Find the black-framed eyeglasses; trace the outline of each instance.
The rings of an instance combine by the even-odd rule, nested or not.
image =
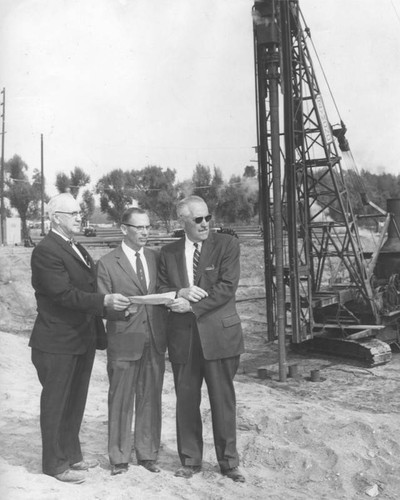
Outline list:
[[[140,226],[126,223],[122,223],[122,225],[123,225],[135,228],[136,229],[140,232],[144,231],[144,230],[148,231],[150,230],[152,226],[150,225],[143,226],[143,225]]]
[[[208,214],[210,215],[208,215],[204,217],[197,217],[193,219],[192,220],[197,224],[201,224],[203,221],[204,220],[207,222],[211,221],[212,215]]]
[[[57,213],[58,213],[70,215],[70,216],[75,218],[79,216],[81,216],[81,212],[76,211],[72,212],[58,211],[54,212]]]

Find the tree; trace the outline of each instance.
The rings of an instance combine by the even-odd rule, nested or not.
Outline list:
[[[95,202],[93,193],[89,190],[85,190],[82,195],[82,200],[80,204],[82,216],[82,224],[85,225],[88,223],[94,212],[95,206]]]
[[[91,180],[89,175],[85,173],[81,167],[76,166],[72,172],[71,170],[69,178],[65,173],[57,173],[56,180],[56,184],[57,190],[61,193],[70,192],[76,199],[78,195],[80,188],[88,184]]]
[[[211,183],[209,194],[208,203],[208,207],[211,214],[216,214],[219,202],[220,196],[220,192],[224,183],[223,180],[221,169],[217,167],[214,167],[214,172]]]
[[[7,188],[5,194],[8,198],[12,207],[16,209],[21,220],[22,240],[29,240],[29,231],[27,225],[28,218],[38,216],[38,211],[39,203],[41,199],[41,186],[38,187],[38,179],[41,181],[40,173],[35,170],[33,182],[30,182],[27,175],[28,166],[18,155],[14,155],[7,163],[7,169],[10,175],[6,183]]]
[[[205,200],[208,205],[210,197],[211,178],[211,174],[210,167],[198,163],[195,168],[194,172],[192,176],[193,190],[193,194],[201,197]]]
[[[154,213],[164,224],[169,233],[171,230],[171,220],[174,210],[177,197],[177,189],[175,185],[175,181],[176,171],[168,168],[164,171],[161,167],[155,166],[148,166],[139,172],[137,198],[141,207]]]
[[[98,182],[96,186],[96,193],[100,195],[100,207],[102,212],[107,214],[109,219],[119,223],[124,211],[131,206],[137,206],[137,202],[135,199],[135,187],[132,187],[132,183],[136,183],[137,176],[134,171],[127,173],[123,172],[122,169],[115,169],[108,174],[102,177]]]
[[[231,223],[239,221],[249,223],[253,214],[253,208],[249,200],[246,192],[239,176],[232,176],[228,184],[223,187],[220,194],[220,201],[217,208],[217,214],[224,222]]]
[[[70,192],[70,178],[64,173],[60,173],[56,175],[56,180],[55,184],[57,189],[59,193],[63,193]]]
[[[206,202],[211,213],[215,213],[219,200],[219,194],[221,187],[223,184],[222,174],[220,168],[214,166],[214,172],[211,176],[211,171],[209,167],[198,163],[195,168],[192,178],[193,186],[194,184],[193,194],[202,197]]]

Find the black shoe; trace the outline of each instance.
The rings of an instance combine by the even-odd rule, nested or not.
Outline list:
[[[111,465],[111,475],[116,475],[126,473],[128,470],[128,463],[119,463],[121,464],[117,464]]]
[[[195,473],[199,473],[201,470],[201,466],[182,466],[176,471],[175,476],[178,477],[182,477],[186,479],[188,479],[192,477]]]
[[[245,482],[245,478],[244,477],[240,472],[238,468],[238,467],[228,469],[224,470],[221,471],[222,475],[223,475],[231,479],[235,482]]]
[[[153,473],[157,473],[161,472],[161,470],[156,464],[154,460],[139,460],[137,464],[145,468],[149,471]]]

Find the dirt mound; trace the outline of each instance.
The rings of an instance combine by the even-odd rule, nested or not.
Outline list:
[[[40,386],[30,358],[27,335],[16,334],[30,331],[35,317],[35,303],[30,281],[30,248],[0,248],[0,324],[2,347],[0,353],[1,387],[0,430],[2,446],[0,454],[0,497],[9,500],[70,500],[176,499],[219,500],[223,499],[314,500],[354,500],[374,497],[393,500],[399,499],[400,485],[400,355],[395,353],[390,363],[370,369],[338,359],[329,359],[314,355],[305,357],[287,350],[287,364],[297,364],[299,376],[282,384],[279,379],[277,344],[266,341],[265,304],[257,298],[263,295],[261,249],[259,245],[242,246],[242,277],[238,293],[238,305],[244,328],[246,348],[236,380],[238,443],[242,471],[246,477],[246,484],[236,484],[220,475],[215,458],[210,410],[205,388],[202,407],[205,443],[203,471],[189,480],[173,477],[179,463],[176,448],[175,425],[175,397],[169,363],[164,383],[162,445],[159,461],[162,472],[155,475],[137,466],[134,459],[127,474],[111,477],[107,453],[107,395],[108,387],[105,352],[99,352],[96,358],[81,435],[84,453],[99,460],[101,466],[89,471],[87,481],[80,486],[64,484],[41,474],[41,449],[39,419]],[[269,379],[257,379],[258,366],[268,366]],[[312,369],[320,369],[321,382],[311,382],[309,375]]]

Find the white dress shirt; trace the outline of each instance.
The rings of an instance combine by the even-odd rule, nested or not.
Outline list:
[[[195,249],[194,242],[192,242],[185,234],[185,253],[186,267],[188,276],[189,286],[193,286],[194,282],[193,275],[193,260]],[[197,243],[198,247],[198,251],[201,252],[202,242]]]
[[[141,250],[136,251],[131,248],[122,241],[122,242],[121,246],[123,251],[127,257],[135,272],[136,273],[137,273],[136,264],[136,255],[137,251],[140,255],[140,256],[144,270],[147,288],[149,288],[149,284],[150,280],[149,271],[146,259],[144,255],[144,252],[143,247],[139,249]]]

